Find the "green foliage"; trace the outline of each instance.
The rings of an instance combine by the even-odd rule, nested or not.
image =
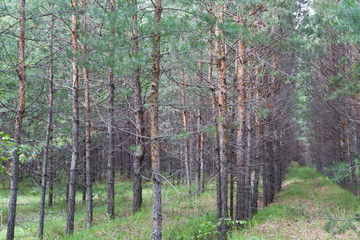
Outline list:
[[[257,112],[257,116],[261,116],[259,117],[263,120],[266,119],[270,112],[270,109],[266,108],[260,107]]]
[[[328,213],[326,217],[327,218],[328,218],[324,227],[325,230],[333,235],[340,234],[344,234],[346,231],[351,230],[355,232],[360,239],[360,232],[357,228],[358,222],[360,220],[356,219],[351,219],[337,220],[332,216]]]
[[[189,131],[187,130],[184,130],[180,131],[177,135],[176,133],[173,137],[176,139],[185,139],[189,137]]]
[[[328,176],[330,176],[330,180],[337,184],[341,184],[344,180],[348,180],[350,177],[350,167],[348,163],[344,162],[334,162],[332,166],[326,167],[325,170],[326,171]]]
[[[210,222],[203,222],[199,225],[195,231],[194,235],[194,239],[198,240],[203,239],[214,239],[220,236],[221,235],[219,231],[217,231],[217,224],[212,223],[214,222],[208,221]]]
[[[17,144],[15,140],[11,138],[9,134],[5,134],[4,132],[0,132],[0,172],[6,172],[6,170],[3,166],[2,163],[8,160],[12,155],[14,151],[17,151],[19,155],[19,161],[22,163],[34,158],[41,152],[40,148],[37,146],[33,146],[26,144]]]

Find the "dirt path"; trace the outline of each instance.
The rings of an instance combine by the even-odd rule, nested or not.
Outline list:
[[[283,185],[283,190],[276,197],[274,203],[268,207],[261,210],[255,215],[247,229],[233,233],[230,239],[312,239],[316,240],[321,239],[360,239],[360,222],[355,220],[349,221],[332,221],[328,219],[344,219],[356,216],[360,211],[360,200],[349,192],[332,183],[325,177],[321,175],[314,170],[306,167],[295,166],[291,168]]]

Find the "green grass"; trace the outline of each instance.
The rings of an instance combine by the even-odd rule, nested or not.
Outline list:
[[[152,202],[151,201],[151,182],[143,182],[143,202],[142,211],[136,214],[132,214],[132,185],[130,180],[118,179],[115,185],[115,190],[116,194],[115,199],[116,204],[115,209],[116,218],[112,221],[107,215],[107,188],[106,183],[95,184],[93,189],[94,195],[94,223],[92,229],[86,229],[86,203],[82,202],[82,195],[81,191],[77,191],[76,201],[75,226],[74,235],[70,236],[65,236],[66,224],[66,208],[65,193],[65,189],[56,188],[55,195],[54,206],[46,209],[44,239],[51,239],[151,239]],[[190,197],[180,195],[168,184],[164,183],[162,189],[163,215],[163,239],[190,239],[197,235],[201,235],[215,230],[209,228],[208,224],[213,226],[216,221],[216,203],[214,190],[209,190],[202,194]],[[16,231],[15,233],[16,239],[37,239],[36,237],[38,226],[38,217],[40,198],[40,189],[36,187],[30,182],[21,182],[19,189],[17,219]],[[6,235],[6,224],[9,191],[2,189],[0,192],[0,209],[3,219],[3,225],[1,226],[0,239],[4,239]],[[183,185],[176,186],[177,190],[185,195],[188,189]],[[207,186],[210,189],[215,189],[215,182]]]
[[[356,221],[340,221],[338,222],[330,221],[329,218],[338,219],[344,219],[356,216],[360,211],[360,199],[352,194],[348,191],[333,183],[326,177],[317,172],[313,168],[307,167],[303,167],[293,164],[289,169],[284,184],[283,190],[276,196],[275,202],[268,207],[260,210],[252,219],[246,228],[241,230],[236,230],[229,234],[229,239],[245,240],[266,239],[359,239],[360,224]]]
[[[346,218],[351,217],[360,212],[360,200],[349,192],[334,184],[327,178],[318,173],[314,169],[293,164],[287,174],[283,189],[277,196],[273,204],[266,208],[261,209],[243,229],[234,229],[228,233],[229,239],[335,239],[358,239],[357,233],[341,221],[335,225],[327,220],[318,218]],[[115,187],[116,195],[116,216],[114,220],[109,219],[106,213],[107,188],[106,183],[94,184],[94,223],[92,229],[86,229],[86,204],[81,201],[82,193],[77,192],[74,236],[65,236],[66,222],[66,207],[64,186],[56,186],[54,206],[46,209],[45,222],[45,239],[82,239],[90,240],[101,239],[137,239],[142,240],[151,239],[151,222],[152,218],[151,187],[151,182],[144,182],[143,195],[144,199],[142,211],[136,214],[132,214],[132,186],[131,181],[124,179],[117,179]],[[179,195],[172,187],[164,182],[162,190],[163,212],[163,239],[216,239],[216,204],[215,181],[207,186],[207,192],[192,197]],[[36,239],[38,224],[38,211],[40,199],[40,189],[33,185],[32,181],[23,181],[20,186],[19,197],[19,203],[17,215],[16,239]],[[2,215],[3,223],[0,233],[0,239],[4,239],[6,232],[5,224],[7,216],[8,190],[0,189],[0,211]],[[183,194],[188,193],[185,185],[179,185],[175,187]],[[358,222],[352,222],[354,229],[358,228]]]

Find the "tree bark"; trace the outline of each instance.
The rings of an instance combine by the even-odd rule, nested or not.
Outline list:
[[[115,192],[114,187],[114,126],[115,122],[114,117],[114,93],[115,89],[114,74],[112,66],[110,66],[108,70],[108,79],[109,77],[108,86],[108,93],[109,91],[108,100],[108,124],[107,128],[108,132],[108,146],[109,144],[108,155],[107,167],[108,177],[108,191],[107,212],[111,219],[115,218],[114,207],[115,204],[114,201]],[[115,0],[110,0],[110,11],[112,15],[115,10]],[[115,33],[115,29],[113,27],[110,34],[114,37]],[[109,53],[109,57],[113,56],[112,55],[113,46],[111,46],[111,52]]]
[[[237,106],[236,108],[237,98],[237,88],[233,87],[232,105],[233,103],[233,105],[231,109],[231,124],[232,122],[231,132],[230,137],[231,135],[230,156],[230,208],[230,218],[235,221],[234,208],[234,195],[235,179],[236,173],[235,175],[236,165],[236,127],[237,129],[236,122],[236,112]],[[237,79],[236,74],[233,80],[233,86],[236,86],[237,84]],[[235,61],[235,71],[237,71],[238,65],[238,61]]]
[[[159,134],[159,118],[158,120],[159,106],[158,93],[159,89],[160,69],[160,65],[161,55],[160,48],[161,32],[160,27],[162,8],[162,0],[154,0],[154,6],[155,10],[154,15],[153,49],[152,58],[153,65],[152,72],[152,78],[150,98],[150,114],[151,136],[152,141],[151,144],[152,173],[153,208],[152,233],[152,240],[158,240],[162,239],[162,214],[161,191],[160,157],[159,155],[160,151],[160,146],[158,138]]]
[[[218,95],[219,115],[219,145],[220,167],[221,196],[221,218],[228,218],[227,195],[227,164],[228,166],[227,159],[228,130],[227,127],[227,94],[226,71],[226,60],[225,43],[223,33],[219,26],[223,21],[224,8],[221,4],[217,4],[215,13],[216,17],[215,35],[218,39],[215,44],[216,54],[216,61],[218,73],[218,81],[219,91]],[[221,220],[220,231],[221,229],[221,239],[226,239],[226,233],[227,227],[223,220]]]
[[[54,59],[53,58],[53,41],[54,19],[54,15],[51,15],[50,30],[50,34],[49,39],[50,37],[49,50],[49,88],[48,105],[49,103],[48,110],[48,115],[46,131],[46,136],[44,150],[42,167],[41,190],[40,210],[39,217],[39,229],[38,238],[43,239],[44,222],[45,206],[46,188],[46,184],[47,176],[49,172],[47,168],[47,164],[49,160],[49,153],[50,143],[52,135],[52,128],[53,106],[53,81],[54,77],[53,66]],[[53,4],[51,4],[51,10],[53,10]]]
[[[257,104],[256,109],[257,107],[257,114],[255,120],[256,125],[255,142],[255,164],[254,169],[255,173],[253,186],[252,199],[252,214],[255,214],[258,210],[258,191],[260,178],[261,168],[261,159],[264,153],[264,148],[262,143],[263,129],[262,118],[261,120],[260,114],[261,106],[260,101],[262,97],[261,94],[260,83],[260,79],[256,79],[256,94],[255,99]],[[257,72],[256,75],[257,77]]]
[[[246,48],[245,41],[239,40],[237,61],[238,61],[237,77],[238,85],[237,83],[238,98],[237,121],[239,125],[237,132],[237,163],[238,179],[237,190],[236,213],[236,220],[244,220],[245,218],[246,207],[245,202],[245,177],[246,179],[245,170],[246,161],[245,150],[245,142],[246,144],[245,135],[246,120],[245,111],[245,102],[246,98],[245,91],[245,54]],[[242,16],[238,16],[240,24],[245,24],[240,20]]]
[[[251,201],[252,195],[252,184],[251,180],[252,168],[251,163],[252,165],[252,127],[251,129],[252,121],[252,117],[251,112],[253,96],[253,85],[251,77],[249,77],[248,82],[247,106],[246,113],[246,125],[247,141],[246,158],[245,179],[245,207],[246,205],[245,217],[246,219],[250,219],[252,214],[251,206],[252,200]]]
[[[356,169],[355,161],[356,143],[357,139],[356,130],[356,123],[355,121],[351,121],[350,126],[350,133],[349,135],[351,136],[349,140],[350,142],[350,158],[351,178],[351,188],[352,192],[356,197],[357,193],[357,187],[356,189],[357,184]],[[357,104],[355,99],[352,99],[353,104],[352,105],[350,109],[351,109],[353,118],[355,119],[359,119],[357,117],[357,111],[356,104]]]
[[[204,153],[205,155],[204,148],[204,142],[205,138],[204,133],[202,130],[203,122],[203,113],[202,108],[203,100],[201,96],[199,96],[199,106],[197,119],[198,121],[197,131],[199,132],[198,141],[198,146],[199,150],[198,154],[199,160],[198,164],[199,164],[198,172],[199,180],[199,184],[198,186],[199,192],[204,192]],[[200,61],[199,66],[199,84],[201,84],[202,78],[202,64]]]
[[[208,81],[210,85],[211,94],[212,108],[212,114],[213,136],[213,162],[215,166],[216,181],[217,215],[217,219],[221,219],[221,186],[220,167],[219,146],[218,125],[217,120],[218,112],[216,92],[216,88],[217,84],[214,78],[214,81],[213,79],[213,42],[211,38],[212,36],[212,30],[210,25],[209,33],[208,50],[209,58],[208,77]],[[209,13],[213,14],[211,8]]]
[[[81,5],[83,13],[82,14],[82,30],[84,35],[83,38],[83,46],[82,44],[83,57],[85,64],[83,67],[83,73],[85,92],[85,104],[84,102],[85,110],[85,153],[86,175],[86,191],[87,213],[87,218],[86,223],[88,228],[90,228],[93,220],[93,209],[92,186],[92,176],[91,151],[91,129],[90,116],[91,112],[90,99],[90,95],[89,72],[86,66],[88,62],[87,55],[87,25],[86,20],[87,22],[86,13],[86,0],[81,0]]]
[[[67,214],[67,223],[66,234],[72,234],[74,229],[75,200],[76,190],[76,165],[78,161],[79,155],[79,118],[78,95],[78,88],[79,90],[78,81],[78,60],[76,55],[78,48],[77,37],[77,25],[78,21],[77,16],[77,10],[78,0],[72,0],[71,4],[72,6],[72,16],[71,39],[73,56],[72,63],[72,73],[73,71],[72,80],[72,98],[73,102],[72,125],[72,155],[70,168],[69,185],[68,203]]]
[[[142,200],[142,180],[140,172],[141,166],[144,158],[145,150],[143,140],[142,138],[145,134],[144,121],[143,117],[144,113],[143,108],[141,94],[140,71],[140,67],[136,67],[133,78],[134,102],[135,119],[136,137],[136,149],[135,156],[133,164],[134,171],[133,182],[133,212],[135,213],[141,210]],[[136,12],[132,18],[133,23],[132,34],[132,39],[134,43],[133,50],[133,57],[137,57],[139,50],[139,46],[137,28],[138,27],[137,20],[137,14]],[[137,10],[137,0],[132,0],[132,3]]]
[[[184,158],[185,172],[186,176],[186,180],[188,188],[188,193],[190,196],[191,192],[191,177],[190,158],[190,154],[189,139],[187,136],[185,140]],[[185,80],[185,73],[183,69],[181,71],[182,84],[181,85],[182,105],[183,109],[182,113],[183,121],[183,127],[184,131],[188,131],[187,113],[186,106],[186,99]]]
[[[19,146],[21,142],[21,137],[22,121],[25,110],[26,75],[25,52],[25,23],[26,19],[25,12],[25,0],[20,0],[19,34],[18,50],[19,64],[19,68],[18,72],[19,80],[19,103],[18,108],[16,112],[15,127],[15,132],[14,139]],[[18,189],[19,167],[19,155],[17,150],[12,153],[13,157],[12,160],[11,183],[10,190],[9,209],[7,227],[7,240],[11,240],[14,239],[15,223],[16,216],[17,194]]]
[[[51,144],[49,149],[48,164],[48,170],[47,168],[49,185],[48,188],[49,192],[48,197],[48,207],[52,207],[53,203],[53,182],[55,177],[55,173],[53,167],[53,150],[51,146]],[[52,135],[50,141],[51,142],[52,140]]]

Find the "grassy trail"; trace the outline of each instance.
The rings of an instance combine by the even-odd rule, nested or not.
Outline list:
[[[345,219],[355,217],[360,214],[360,199],[354,196],[348,191],[331,182],[328,178],[321,175],[313,169],[307,167],[303,167],[293,164],[289,171],[283,184],[283,190],[276,197],[275,202],[268,207],[261,210],[254,217],[247,228],[241,231],[234,231],[231,235],[230,239],[248,240],[257,239],[344,239],[360,239],[360,236],[356,233],[360,231],[360,222],[355,220],[349,221],[331,221],[328,219]]]
[[[277,195],[274,203],[258,212],[244,229],[229,231],[229,239],[233,240],[270,239],[360,239],[355,231],[360,230],[360,222],[352,221],[353,222],[343,221],[333,222],[326,219],[316,219],[320,218],[346,218],[353,217],[360,212],[360,200],[349,192],[332,183],[313,169],[293,164],[286,177],[281,193]],[[45,222],[45,239],[89,240],[108,239],[125,239],[144,240],[151,239],[151,221],[152,217],[151,198],[151,182],[144,183],[144,200],[143,211],[132,215],[132,184],[126,179],[118,179],[116,185],[116,220],[110,220],[106,214],[106,204],[107,194],[105,182],[94,186],[94,225],[90,230],[86,229],[86,204],[81,201],[81,191],[77,193],[75,221],[75,232],[73,236],[65,236],[66,222],[66,204],[63,190],[56,189],[54,207],[46,209]],[[215,182],[210,182],[205,193],[191,197],[187,196],[181,196],[170,186],[164,183],[162,192],[163,204],[163,239],[173,240],[178,239],[216,239],[216,205]],[[40,198],[40,189],[29,182],[23,182],[20,188],[16,232],[16,239],[36,239],[38,224],[38,213]],[[6,235],[6,222],[8,198],[8,191],[3,188],[0,192],[0,213],[2,217],[2,223],[0,231],[0,239],[4,239]],[[186,194],[187,190],[185,185],[176,186],[181,193]]]

